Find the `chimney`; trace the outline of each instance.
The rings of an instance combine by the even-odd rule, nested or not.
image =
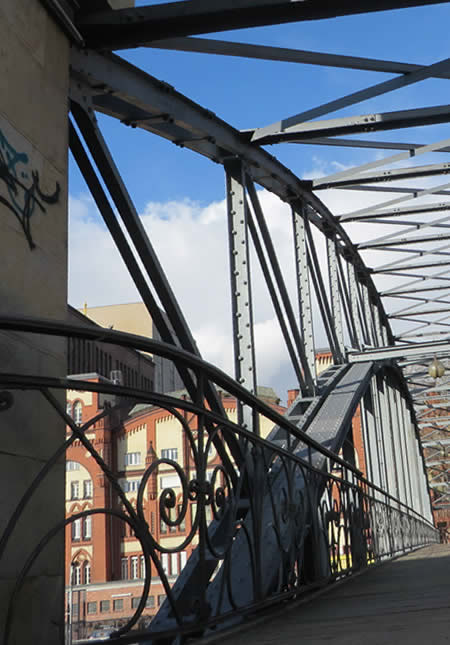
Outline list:
[[[287,407],[289,408],[292,404],[299,394],[299,389],[290,389],[289,391],[288,389]]]

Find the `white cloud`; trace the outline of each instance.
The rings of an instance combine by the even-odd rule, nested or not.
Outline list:
[[[225,201],[214,202],[205,206],[186,200],[161,203],[149,202],[141,214],[142,221],[204,358],[232,374],[233,368],[230,292],[228,269],[228,238]],[[140,298],[109,234],[89,197],[71,197],[70,202],[70,269],[69,300],[79,308],[86,302],[91,306],[135,301]],[[256,267],[256,258],[252,256],[252,289],[254,301],[255,339],[259,384],[273,386],[284,399],[286,388],[295,387],[295,380],[280,331],[260,269]],[[273,195],[259,190],[259,197],[284,275],[294,310],[297,315],[296,287],[291,216],[290,208]],[[391,198],[392,194],[328,190],[320,192],[320,197],[333,213],[346,213]],[[396,230],[396,226],[354,223],[346,226],[351,238],[357,242],[388,234]],[[392,254],[372,251],[363,255],[369,265],[391,260]],[[319,258],[326,280],[326,259],[324,241],[319,234],[316,238]],[[337,166],[316,159],[314,176],[336,170]],[[319,323],[316,327],[316,346],[321,347],[328,345],[322,327]],[[392,278],[377,279],[377,287],[392,286]]]

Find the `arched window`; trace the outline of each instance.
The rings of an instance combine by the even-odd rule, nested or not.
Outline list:
[[[67,401],[66,404],[66,412],[68,416],[72,416],[72,405],[71,401]]]
[[[82,422],[82,404],[80,401],[76,401],[73,405],[73,418],[76,424],[80,425]]]
[[[89,562],[85,560],[83,567],[83,583],[87,585],[88,584],[90,584],[91,580],[91,566]]]
[[[81,568],[79,563],[78,562],[74,562],[73,564],[72,562],[71,579],[71,584],[74,585],[80,585],[81,583]]]

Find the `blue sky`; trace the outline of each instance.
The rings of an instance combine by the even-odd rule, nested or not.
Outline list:
[[[232,364],[229,316],[224,175],[221,167],[155,136],[129,128],[109,118],[99,115],[102,130],[186,315],[203,353],[207,358],[229,370]],[[327,101],[388,79],[391,75],[291,64],[141,48],[120,53],[124,58],[174,87],[239,129],[264,126]],[[448,29],[450,14],[448,4],[321,21],[278,26],[210,35],[218,39],[426,64],[433,63],[448,57]],[[93,206],[81,177],[71,161],[69,191],[71,196],[70,267],[69,299],[76,306],[109,304],[136,300],[137,296]],[[367,162],[392,153],[373,150],[344,149],[283,144],[267,148],[302,178],[334,172],[341,167]],[[260,362],[263,366],[260,382],[282,390],[292,385],[292,374],[286,366],[286,357],[278,348],[279,335],[263,288],[258,283],[255,288],[255,319],[259,329]],[[428,106],[449,103],[443,80],[429,80],[329,115],[325,118]],[[280,246],[280,257],[291,256],[289,212],[266,194],[264,200],[272,233]],[[429,143],[449,136],[447,126],[431,126],[418,131],[386,132],[370,136],[375,139]],[[342,191],[327,201],[337,214],[364,206],[364,195]],[[293,296],[295,292],[292,257],[286,260],[286,280]],[[416,163],[435,163],[448,158],[436,152]],[[322,330],[316,332],[317,346],[325,344]],[[356,236],[365,239],[369,232],[354,230]],[[202,308],[206,292],[209,307],[206,315]],[[98,277],[95,284],[90,280],[93,273]],[[158,4],[138,1],[137,5]]]
[[[239,129],[262,126],[339,96],[387,79],[390,75],[303,65],[140,48],[120,54],[156,77],[169,83],[195,101],[207,107]],[[448,4],[326,20],[212,34],[214,38],[348,55],[363,56],[430,64],[447,57],[449,13]],[[101,125],[138,207],[143,207],[148,200],[161,200],[187,197],[205,203],[222,197],[224,184],[221,169],[186,150],[181,150],[157,137],[128,128],[107,117],[100,117]],[[415,85],[334,113],[330,117],[407,108],[416,105],[432,105],[440,101],[438,97],[444,81],[431,80]],[[300,175],[311,170],[311,157],[316,156],[324,161],[336,160],[345,164],[367,161],[367,152],[347,149],[339,150],[283,144],[269,149]],[[83,189],[77,173],[71,172],[71,191],[76,194]],[[430,139],[439,138],[440,127],[429,127],[426,134]],[[400,132],[395,135],[398,140],[408,140],[409,133]],[[183,167],[183,172],[174,173],[176,166]],[[378,138],[386,139],[386,133],[381,133]],[[138,5],[159,3],[136,2]]]

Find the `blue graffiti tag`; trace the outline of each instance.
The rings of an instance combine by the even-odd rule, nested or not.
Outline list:
[[[37,171],[31,171],[31,177],[27,170],[20,170],[18,166],[22,163],[22,167],[28,165],[29,159],[27,154],[18,152],[9,142],[0,128],[0,183],[5,184],[7,191],[7,197],[0,195],[0,203],[7,207],[18,219],[31,250],[35,247],[31,233],[30,221],[37,208],[42,213],[47,213],[44,204],[54,204],[58,202],[60,193],[60,186],[57,181],[55,192],[49,195],[42,192],[39,183],[39,175]]]

